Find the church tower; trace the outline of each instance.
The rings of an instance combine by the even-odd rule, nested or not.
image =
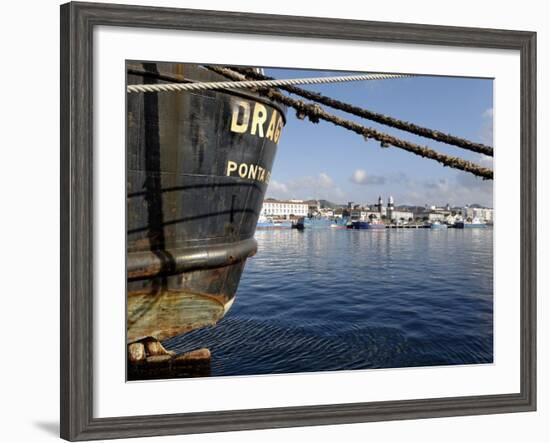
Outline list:
[[[392,196],[391,195],[388,199],[387,210],[387,216],[389,220],[393,220],[394,205],[394,201]]]
[[[379,196],[377,206],[376,204],[377,210],[380,214],[382,214],[383,204],[383,200],[381,196]]]

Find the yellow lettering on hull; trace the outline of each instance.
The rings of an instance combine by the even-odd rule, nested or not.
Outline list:
[[[256,164],[239,163],[232,161],[228,161],[226,167],[226,176],[238,177],[255,181],[268,184],[270,177],[270,172],[261,166]]]
[[[230,130],[235,133],[242,134],[246,133],[257,136],[261,138],[266,138],[276,143],[279,141],[284,123],[282,116],[276,109],[272,109],[256,101],[251,110],[251,103],[244,100],[232,100],[232,116]]]
[[[244,101],[234,101],[233,104],[232,116],[231,127],[231,131],[237,133],[242,133],[246,132],[249,123],[250,115],[250,106],[248,102]]]

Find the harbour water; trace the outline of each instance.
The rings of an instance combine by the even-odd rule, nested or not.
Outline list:
[[[199,330],[167,340],[164,345],[179,353],[207,346],[212,352],[210,376],[225,376],[421,366],[492,363],[493,356],[493,229],[465,230],[454,229],[440,230],[421,229],[377,230],[258,230],[255,236],[259,244],[257,256],[248,259],[232,310],[215,326]]]

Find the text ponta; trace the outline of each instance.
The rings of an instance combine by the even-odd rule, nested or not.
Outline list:
[[[232,161],[227,161],[226,174],[228,176],[238,176],[242,178],[247,179],[253,180],[264,183],[268,184],[270,177],[270,172],[261,166],[254,164],[243,163],[239,163]]]

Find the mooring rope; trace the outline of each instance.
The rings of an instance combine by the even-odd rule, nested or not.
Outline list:
[[[390,74],[365,74],[359,75],[293,79],[250,80],[221,82],[174,83],[158,84],[143,84],[127,85],[127,93],[144,92],[190,91],[220,89],[234,89],[247,88],[270,87],[297,85],[318,84],[322,84],[353,81],[376,80],[410,77],[412,75]]]
[[[483,167],[472,162],[456,157],[440,153],[428,147],[409,142],[352,121],[341,118],[327,112],[316,103],[306,103],[302,101],[291,98],[274,89],[265,87],[259,89],[258,92],[273,100],[295,109],[298,118],[303,119],[307,116],[310,121],[314,123],[318,123],[320,119],[324,120],[345,128],[363,136],[366,140],[370,139],[374,139],[380,142],[381,147],[387,148],[391,145],[425,158],[429,158],[449,167],[465,171],[471,173],[484,179],[493,179],[493,173],[492,169]],[[227,68],[222,68],[214,66],[208,66],[209,69],[235,81],[241,81],[247,78],[242,74]]]
[[[483,144],[477,143],[436,130],[424,127],[352,105],[316,92],[310,91],[291,85],[281,85],[280,88],[294,94],[302,97],[325,105],[372,121],[412,133],[416,135],[455,146],[474,152],[490,156],[493,156],[493,147]],[[247,68],[231,67],[231,69],[245,75],[247,79],[262,80],[273,80],[273,78]]]

